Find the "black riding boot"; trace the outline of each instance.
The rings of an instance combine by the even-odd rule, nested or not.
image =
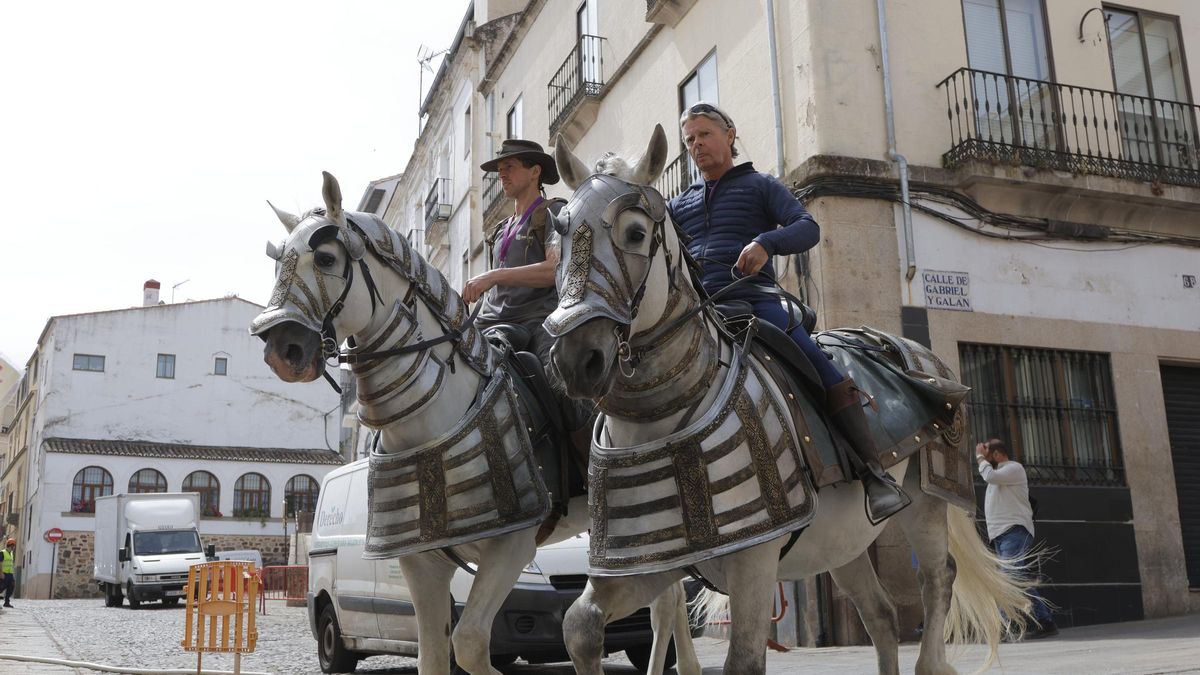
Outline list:
[[[831,419],[854,450],[850,457],[851,464],[865,488],[867,515],[872,524],[877,524],[898,512],[910,504],[911,500],[890,475],[883,471],[879,461],[875,442],[869,431],[866,416],[862,408],[859,391],[852,380],[848,378],[828,390],[828,408]]]

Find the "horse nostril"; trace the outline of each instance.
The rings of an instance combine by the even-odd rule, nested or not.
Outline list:
[[[586,376],[591,379],[597,379],[603,374],[604,364],[599,350],[594,349],[589,351],[588,356],[584,364],[584,371]]]
[[[296,364],[301,363],[303,355],[303,349],[298,345],[293,343],[288,345],[285,351],[285,358],[289,363]]]

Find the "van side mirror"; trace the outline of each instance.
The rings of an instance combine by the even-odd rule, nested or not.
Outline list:
[[[129,560],[128,550],[123,548],[118,550],[118,560],[123,563]]]
[[[216,559],[215,544],[209,544],[205,550],[205,554],[206,558],[211,559]]]

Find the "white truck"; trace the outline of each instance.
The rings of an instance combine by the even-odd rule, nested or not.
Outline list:
[[[97,498],[95,504],[94,578],[98,583],[107,607],[121,606],[124,597],[128,597],[130,607],[136,609],[143,601],[160,600],[166,605],[175,605],[183,597],[190,565],[205,562],[198,530],[200,509],[198,493],[153,493],[149,494],[121,494]]]

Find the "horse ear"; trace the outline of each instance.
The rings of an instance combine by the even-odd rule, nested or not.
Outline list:
[[[559,174],[569,189],[574,191],[590,174],[586,166],[571,150],[562,134],[557,134],[555,141],[555,159]]]
[[[348,227],[339,227],[339,237],[345,246],[350,257],[354,260],[361,260],[365,254],[366,247],[363,238]]]
[[[338,225],[344,225],[345,221],[344,213],[342,209],[342,194],[337,180],[330,173],[322,171],[323,181],[322,194],[326,209],[326,217]]]
[[[277,208],[268,200],[267,202],[274,212],[290,234],[299,223],[302,220],[297,216],[281,210]]]
[[[667,162],[668,144],[665,132],[661,124],[656,124],[655,128],[647,148],[634,169],[632,182],[641,185],[651,185],[661,174]]]

